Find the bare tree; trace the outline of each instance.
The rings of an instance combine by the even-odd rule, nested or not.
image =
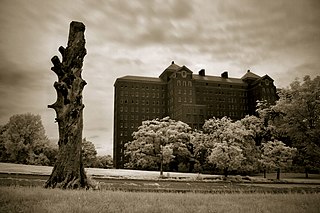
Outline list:
[[[81,77],[83,62],[83,60],[86,54],[84,33],[85,29],[85,25],[82,22],[70,22],[70,28],[67,48],[60,46],[59,51],[62,56],[62,63],[56,55],[51,60],[54,66],[50,69],[55,72],[58,77],[58,81],[54,83],[54,87],[57,93],[57,99],[55,103],[51,105],[48,105],[48,108],[53,108],[57,114],[56,122],[58,122],[59,132],[59,142],[58,140],[59,150],[58,155],[51,175],[44,186],[47,187],[72,188],[89,188],[90,184],[88,183],[82,160],[81,148],[83,125],[83,111],[84,105],[82,102],[82,92],[84,87],[87,83]]]

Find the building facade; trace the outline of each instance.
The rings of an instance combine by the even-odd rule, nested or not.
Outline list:
[[[114,139],[113,156],[115,168],[123,168],[125,162],[124,149],[125,143],[132,140],[132,134],[142,123],[142,121],[158,118],[162,118],[168,116],[175,120],[180,120],[186,123],[193,129],[201,129],[206,119],[214,117],[220,118],[226,115],[235,121],[249,115],[255,114],[256,104],[257,100],[266,100],[273,104],[277,99],[276,89],[273,79],[266,75],[261,77],[253,73],[248,70],[242,78],[229,78],[228,72],[224,72],[219,76],[210,76],[206,74],[204,68],[195,74],[185,66],[180,66],[172,62],[170,66],[165,69],[158,78],[131,76],[125,76],[117,79],[114,85],[115,89],[114,106]]]

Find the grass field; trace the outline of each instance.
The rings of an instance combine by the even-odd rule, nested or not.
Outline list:
[[[74,190],[76,191],[53,189],[46,189],[39,187],[10,187],[0,186],[0,212],[71,212],[155,212],[173,212],[177,213],[182,212],[282,212],[300,213],[303,212],[319,212],[320,206],[320,194],[265,194],[261,193],[253,194],[200,194],[188,193],[184,194],[170,193],[151,193],[141,192],[135,193],[131,192],[111,191],[94,191]]]

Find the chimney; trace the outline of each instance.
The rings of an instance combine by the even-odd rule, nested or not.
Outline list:
[[[223,78],[228,78],[228,72],[226,71],[222,73],[221,76]]]
[[[205,76],[205,69],[201,69],[199,72],[200,77],[201,76]]]

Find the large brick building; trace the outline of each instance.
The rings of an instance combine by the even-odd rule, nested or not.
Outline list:
[[[253,73],[248,70],[242,78],[229,78],[228,72],[224,72],[219,76],[212,76],[206,75],[205,70],[200,70],[198,74],[193,74],[193,72],[185,66],[179,66],[173,62],[165,69],[158,78],[131,76],[125,76],[117,79],[114,85],[115,89],[114,108],[114,166],[117,168],[123,168],[124,162],[124,144],[132,139],[132,134],[141,124],[145,120],[169,116],[175,120],[180,120],[186,123],[191,127],[195,129],[201,129],[206,119],[227,116],[235,120],[243,118],[246,114],[254,114],[257,100],[267,100],[272,103],[277,99],[276,88],[273,83],[273,79],[266,75],[261,77]]]

